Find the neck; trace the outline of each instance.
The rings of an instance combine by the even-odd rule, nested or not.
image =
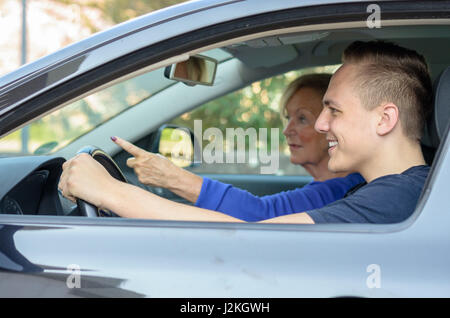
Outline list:
[[[411,167],[426,164],[421,149],[420,144],[410,141],[406,142],[400,142],[391,147],[386,148],[385,151],[380,151],[377,156],[375,156],[370,165],[367,165],[364,169],[360,169],[360,172],[367,182],[370,182],[377,178],[387,175],[394,174],[400,174]]]

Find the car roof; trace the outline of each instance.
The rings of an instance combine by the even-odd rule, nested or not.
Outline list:
[[[115,42],[120,44],[121,39],[144,30],[177,20],[184,20],[185,33],[215,23],[220,23],[253,15],[290,8],[351,2],[362,2],[358,0],[305,0],[301,1],[281,0],[196,0],[186,2],[156,11],[119,24],[104,31],[96,33],[85,39],[70,45],[35,61],[27,64],[10,73],[0,77],[0,94],[10,85],[18,80],[23,79],[40,71],[48,71],[53,65],[82,54],[95,54],[98,49]],[[139,49],[138,46],[122,46],[112,50],[109,57],[102,55],[103,64],[108,58],[112,60],[133,50]],[[154,42],[175,36],[181,33],[178,28],[169,28],[153,40],[143,41],[142,45],[146,46]],[[83,65],[87,70],[96,65]],[[220,8],[220,15],[213,14]],[[194,15],[198,15],[203,18],[193,18]]]

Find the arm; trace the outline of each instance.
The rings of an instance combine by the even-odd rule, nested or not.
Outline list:
[[[251,222],[269,219],[298,212],[320,208],[343,197],[350,188],[364,180],[358,175],[349,176],[345,178],[338,178],[321,182],[313,182],[302,188],[262,197],[255,196],[247,191],[207,178],[203,178],[176,166],[164,157],[146,151],[120,138],[115,137],[114,141],[126,151],[134,156],[127,161],[127,165],[133,168],[140,182],[144,184],[166,188],[196,205],[197,207],[221,212],[236,218]]]
[[[148,152],[118,137],[113,137],[112,140],[118,145],[133,156],[127,160],[127,166],[133,169],[141,183],[147,185],[165,188],[173,192],[179,196],[193,203],[196,202],[201,190],[203,179],[199,176],[177,166],[169,160],[161,155]]]
[[[277,223],[281,224],[285,223],[294,224],[315,224],[314,220],[305,212],[301,212],[303,213],[295,213],[288,215],[286,215],[269,219],[259,222],[260,223]]]
[[[343,198],[347,191],[355,185],[364,181],[362,177],[358,174],[351,174],[344,178],[336,178],[321,182],[313,182],[301,188],[261,197],[256,196],[246,191],[212,179],[204,178],[200,194],[196,203],[198,207],[222,212],[236,218],[252,222],[264,220],[295,213],[302,211],[307,211],[320,208],[330,203]]]
[[[214,222],[245,222],[241,220],[219,212],[199,208],[175,202],[165,199],[132,185],[117,181],[115,186],[111,187],[111,194],[107,196],[103,202],[104,207],[115,212],[124,217],[131,218],[153,219],[162,220],[197,221]],[[304,212],[261,221],[265,223],[295,223],[314,224],[314,221]]]
[[[138,187],[132,185],[117,181],[114,186],[110,187],[108,195],[103,199],[102,206],[118,214],[123,217],[164,220],[197,221],[226,222],[243,222],[243,221],[224,214],[222,213],[203,209],[171,201],[153,194]]]
[[[104,167],[87,154],[82,154],[64,163],[63,170],[58,186],[65,196],[73,201],[77,198],[81,198],[97,207],[111,210],[123,217],[136,218],[142,218],[162,220],[203,221],[218,222],[243,222],[243,221],[219,212],[211,211],[170,201],[148,192],[135,186],[121,182],[111,177]],[[282,219],[267,221],[274,223],[283,223],[288,221],[293,222],[297,221],[301,223],[305,222],[305,213],[299,213],[300,217],[296,218],[292,215],[290,219]]]

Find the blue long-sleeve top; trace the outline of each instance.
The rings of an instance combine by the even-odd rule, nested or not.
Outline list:
[[[271,218],[294,213],[304,212],[310,210],[317,209],[342,198],[353,187],[365,181],[359,173],[353,173],[345,177],[330,179],[322,182],[314,181],[301,188],[270,195],[259,197],[252,194],[247,191],[232,186],[209,178],[204,177],[200,194],[194,206],[202,208],[221,212],[239,219],[250,222],[255,222]]]

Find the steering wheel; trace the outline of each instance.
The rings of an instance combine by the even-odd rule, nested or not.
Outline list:
[[[93,146],[85,146],[78,151],[77,154],[86,153],[90,155],[106,169],[110,175],[118,180],[124,182],[128,182],[119,167],[109,155],[97,147]],[[82,216],[91,217],[117,217],[119,216],[111,211],[104,210],[97,207],[81,199],[76,199],[78,208]]]

